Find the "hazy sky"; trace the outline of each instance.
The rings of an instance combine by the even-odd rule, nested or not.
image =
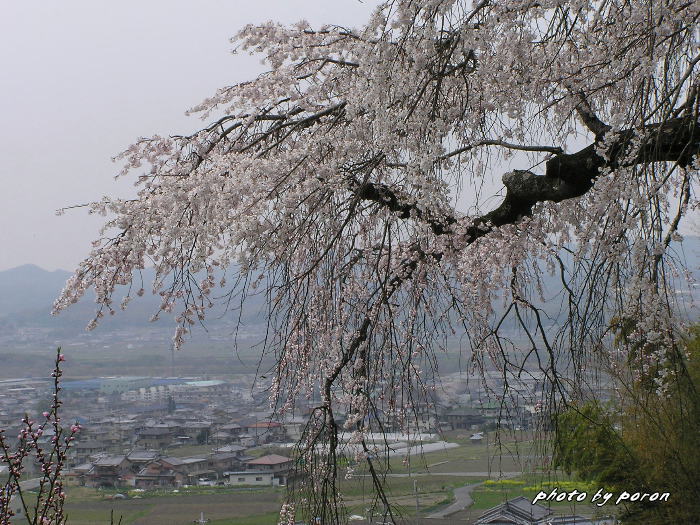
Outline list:
[[[85,257],[102,221],[79,208],[57,218],[55,209],[100,199],[103,194],[127,196],[135,191],[128,179],[112,180],[118,168],[110,159],[142,135],[188,133],[203,124],[195,117],[185,117],[183,112],[214,92],[218,87],[251,78],[262,69],[258,58],[232,54],[229,39],[245,24],[273,19],[290,24],[304,18],[314,25],[329,23],[360,27],[379,0],[198,0],[159,0],[110,2],[97,0],[63,0],[59,2],[15,2],[3,1],[0,22],[0,214],[0,270],[31,262],[48,269],[72,269]]]
[[[200,0],[196,2],[180,0],[121,1],[65,0],[58,2],[3,2],[0,23],[0,219],[0,270],[31,262],[48,269],[73,269],[87,253],[102,220],[88,215],[84,210],[75,210],[57,218],[55,209],[99,199],[103,194],[127,195],[134,191],[130,181],[113,181],[117,166],[109,159],[139,137],[157,133],[174,134],[192,130],[201,123],[197,118],[184,116],[184,111],[225,85],[250,78],[263,69],[258,58],[232,54],[229,39],[242,25],[271,19],[292,23],[304,18],[314,25],[332,23],[360,27],[378,1],[372,0]]]

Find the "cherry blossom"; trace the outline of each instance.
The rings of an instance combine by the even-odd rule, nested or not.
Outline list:
[[[263,348],[277,358],[272,402],[281,412],[293,410],[297,399],[320,398],[297,448],[304,460],[296,488],[297,504],[284,507],[283,522],[301,515],[331,524],[345,519],[338,484],[338,407],[347,412],[346,429],[356,432],[380,502],[387,504],[371,447],[362,439],[372,415],[388,412],[410,431],[415,403],[430,387],[437,354],[448,349],[451,335],[466,335],[473,369],[495,366],[512,376],[527,366],[501,328],[514,322],[533,349],[526,356],[546,373],[550,398],[542,406],[574,394],[560,378],[557,362],[566,355],[577,379],[604,346],[613,319],[635,320],[630,341],[646,339],[656,361],[667,357],[659,348],[675,348],[679,320],[674,287],[683,275],[683,262],[672,247],[685,216],[698,209],[698,80],[700,3],[677,0],[538,1],[394,0],[381,5],[361,28],[266,25],[245,27],[234,39],[237,51],[262,55],[270,70],[251,81],[224,87],[189,111],[208,123],[193,135],[141,138],[115,158],[124,165],[118,176],[133,177],[139,193],[133,201],[103,197],[88,209],[107,218],[101,235],[54,305],[57,312],[75,303],[91,288],[96,294],[97,313],[88,328],[115,311],[114,292],[118,285],[136,286],[138,297],[145,293],[134,274],[151,265],[158,272],[152,292],[161,298],[161,312],[175,314],[174,345],[182,346],[194,324],[205,318],[225,280],[242,301],[253,293],[267,297],[271,330]],[[543,275],[550,272],[564,283],[558,300],[567,311],[567,322],[554,330],[545,323]],[[502,190],[489,190],[493,176],[501,176]],[[391,506],[383,505],[386,520],[392,520]],[[119,302],[126,309],[131,295]]]

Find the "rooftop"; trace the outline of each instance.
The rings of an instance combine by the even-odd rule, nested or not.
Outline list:
[[[216,448],[212,451],[216,453],[221,453],[238,452],[246,450],[246,448],[242,446],[236,445],[227,445]]]
[[[137,461],[142,460],[144,461],[154,459],[158,457],[158,453],[155,451],[133,451],[127,455],[127,458],[132,461]]]
[[[105,456],[100,458],[94,462],[94,465],[99,466],[118,466],[127,458],[122,455],[120,456]]]
[[[273,428],[282,427],[281,423],[272,421],[260,421],[247,425],[248,428]]]
[[[528,525],[537,523],[544,518],[552,514],[551,510],[539,504],[534,504],[527,498],[522,496],[507,501],[504,503],[488,510],[474,523],[477,525],[484,525],[494,523],[501,523],[505,522],[516,523],[519,525]]]
[[[292,459],[287,457],[275,454],[271,454],[246,462],[250,465],[274,465],[286,463],[292,461]]]
[[[185,384],[189,386],[201,387],[205,387],[223,385],[227,382],[220,380],[200,380],[198,381],[189,381]]]

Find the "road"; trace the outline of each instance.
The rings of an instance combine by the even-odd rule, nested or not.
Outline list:
[[[471,495],[472,491],[484,483],[485,482],[480,482],[459,487],[454,490],[454,496],[455,500],[452,504],[441,510],[427,516],[427,518],[439,519],[443,519],[451,515],[464,510],[471,506],[473,502]],[[501,479],[514,477],[520,475],[522,472],[504,472],[499,474]],[[475,476],[481,474],[488,476],[488,473],[472,473],[471,475]]]
[[[453,514],[466,509],[473,504],[471,493],[474,489],[483,484],[483,482],[478,483],[472,484],[457,488],[454,491],[455,502],[440,511],[434,513],[427,516],[428,518],[437,519],[443,519]]]
[[[386,474],[386,477],[404,477],[437,476],[447,476],[470,477],[483,477],[493,479],[497,479],[510,478],[522,475],[522,472],[518,471],[502,472],[488,472],[484,471],[482,472],[425,472],[403,473],[390,473]],[[368,474],[363,474],[361,475],[353,474],[353,477],[372,477]]]

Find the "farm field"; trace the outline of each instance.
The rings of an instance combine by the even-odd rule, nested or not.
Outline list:
[[[137,498],[133,498],[133,492],[123,491],[131,496],[125,500],[108,500],[116,491],[98,491],[86,488],[70,487],[67,494],[68,503],[66,507],[70,524],[81,525],[108,524],[113,509],[116,524],[121,517],[122,525],[133,525],[160,524],[175,525],[191,523],[203,510],[210,523],[277,524],[277,513],[284,494],[284,488],[236,489],[225,487],[212,487],[192,489],[181,489],[176,493],[165,491],[139,493]],[[419,477],[392,477],[387,480],[387,492],[392,502],[401,508],[402,514],[414,514],[415,508],[414,478],[419,492],[419,499],[421,510],[432,508],[438,503],[448,502],[453,488],[474,480],[452,476],[421,476]],[[348,509],[352,513],[364,514],[371,500],[363,496],[370,482],[369,478],[360,477],[341,482]]]
[[[225,524],[231,523],[257,525],[272,524],[276,523],[283,491],[270,488],[265,490],[243,491],[222,490],[190,494],[173,494],[135,499],[115,500],[89,498],[73,498],[71,492],[67,494],[69,503],[65,506],[69,521],[73,525],[104,525],[110,523],[110,514],[113,510],[115,525],[121,519],[122,525],[172,525],[189,524],[200,517],[200,512],[205,512],[206,518],[212,520],[208,523]]]
[[[484,442],[475,444],[469,441],[470,431],[453,432],[445,433],[443,440],[459,444],[459,447],[434,452],[420,453],[407,458],[400,456],[392,457],[389,461],[391,472],[397,474],[428,472],[432,474],[453,473],[487,473],[487,477],[497,478],[502,473],[537,471],[546,462],[541,451],[541,440],[530,432],[517,431],[515,435],[502,435],[498,439],[495,432],[485,433]]]
[[[518,450],[523,456],[503,457],[493,456],[499,447],[492,446],[493,436],[489,434],[491,441],[480,444],[472,444],[462,435],[453,435],[448,440],[463,443],[459,447],[413,457],[410,466],[399,457],[390,459],[390,474],[386,479],[387,493],[391,501],[398,506],[400,513],[410,519],[425,516],[452,502],[454,488],[469,484],[486,482],[473,491],[474,503],[470,509],[451,516],[452,519],[476,518],[485,510],[510,498],[521,496],[532,498],[538,491],[553,487],[591,489],[587,485],[573,481],[566,475],[533,473],[517,475],[524,463],[522,459],[539,444],[527,435],[519,435]],[[106,498],[116,493],[79,487],[69,487],[67,511],[71,525],[109,524],[110,511],[114,510],[115,524],[120,517],[123,525],[175,525],[192,523],[203,511],[210,524],[272,525],[277,523],[277,512],[284,496],[284,488],[271,488],[195,487],[184,489],[137,493],[125,491],[130,497],[125,500],[111,500]],[[340,484],[350,514],[365,515],[372,499],[367,495],[371,488],[371,479],[364,470],[358,468],[350,479],[341,479]],[[590,505],[576,505],[564,502],[552,506],[557,512],[591,515],[600,510]],[[504,441],[501,451],[508,447],[515,449],[516,443]],[[509,472],[509,479],[499,480],[500,472]],[[416,502],[420,508],[416,513]]]

